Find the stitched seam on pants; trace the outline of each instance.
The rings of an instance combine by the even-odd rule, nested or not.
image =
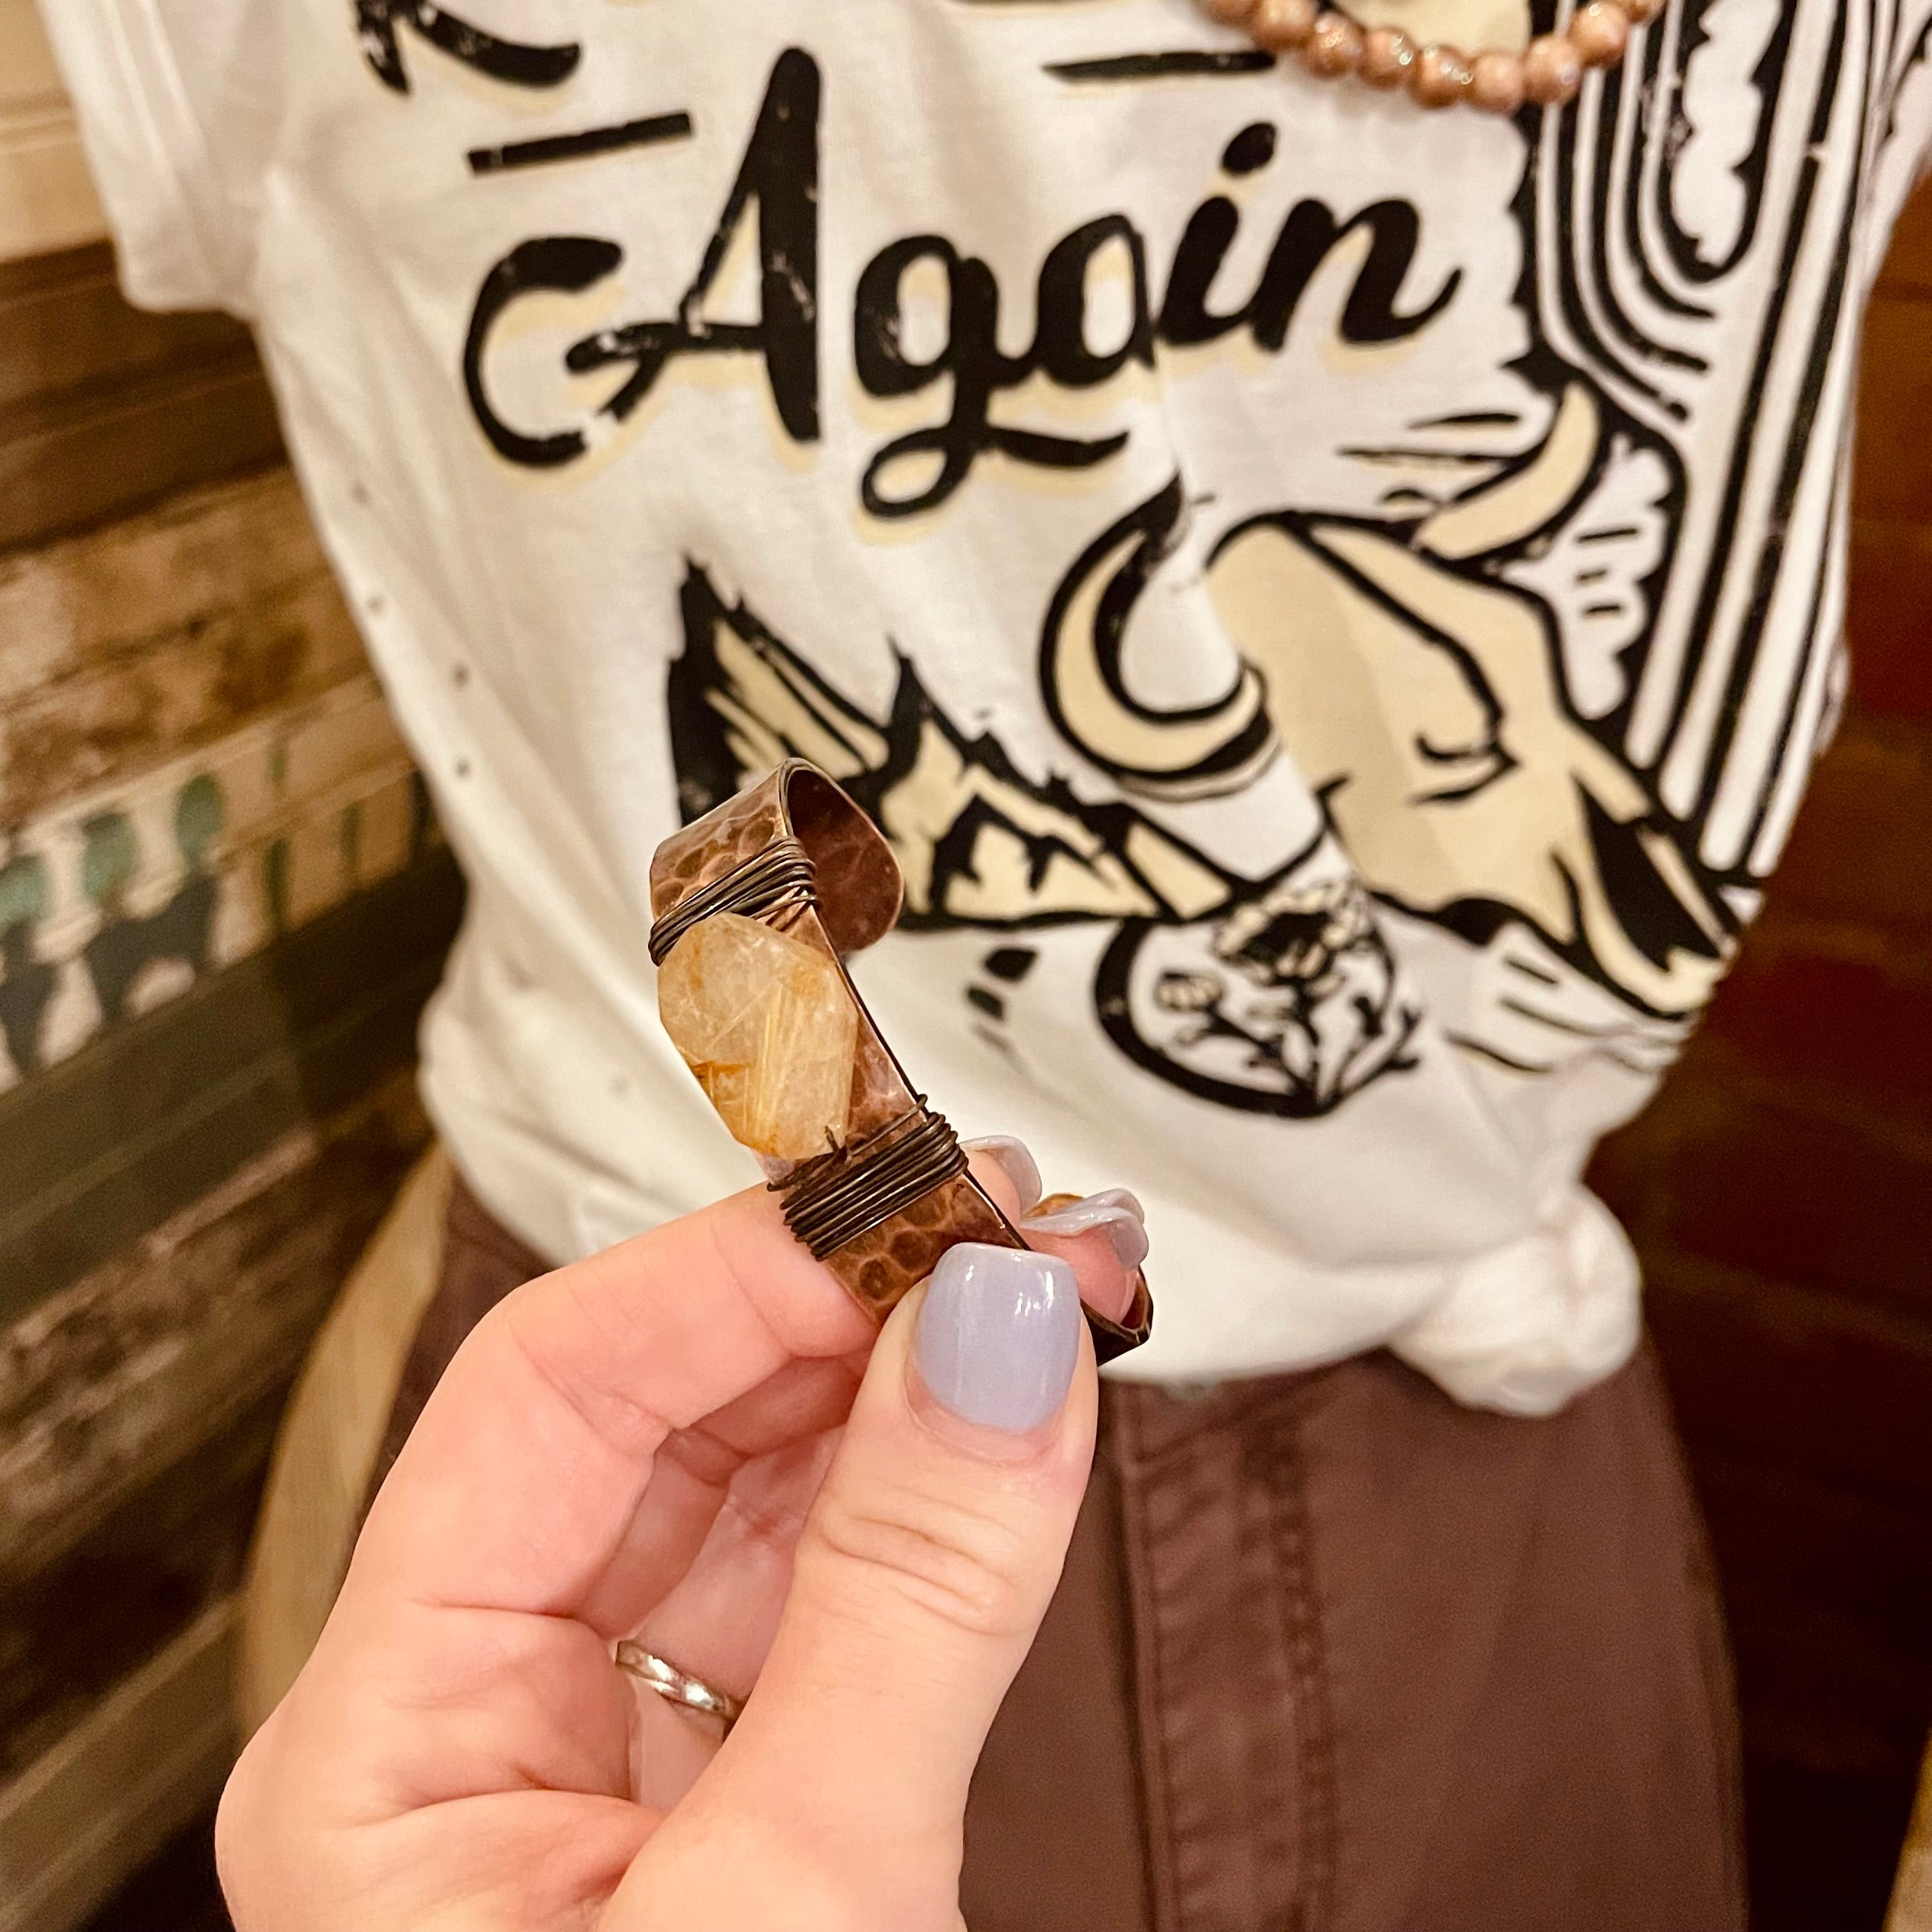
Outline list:
[[[1143,1658],[1143,1729],[1156,1921],[1160,1932],[1263,1932],[1250,1911],[1240,1912],[1240,1902],[1254,1902],[1235,1866],[1243,1869],[1256,1853],[1252,1810],[1256,1794],[1245,1779],[1229,1786],[1214,1746],[1201,1733],[1201,1686],[1193,1681],[1203,1643],[1220,1613],[1202,1599],[1201,1553],[1178,1526],[1199,1524],[1217,1509],[1232,1513],[1238,1498],[1227,1481],[1239,1446],[1266,1440],[1266,1432],[1236,1421],[1189,1430],[1145,1454],[1146,1435],[1161,1418],[1146,1412],[1164,1399],[1151,1392],[1136,1409],[1139,1434],[1133,1540],[1141,1588],[1136,1604],[1136,1653]],[[1233,1661],[1242,1653],[1237,1638]]]
[[[1298,1399],[1289,1405],[1279,1425],[1270,1432],[1269,1493],[1275,1507],[1276,1548],[1280,1554],[1284,1600],[1290,1616],[1288,1653],[1294,1684],[1295,1740],[1300,1765],[1299,1869],[1295,1876],[1295,1907],[1285,1932],[1324,1932],[1331,1922],[1337,1839],[1337,1768],[1334,1716],[1320,1607],[1314,1579],[1312,1548],[1301,1432],[1307,1404]]]
[[[1162,1720],[1163,1685],[1156,1611],[1157,1584],[1151,1554],[1151,1534],[1146,1506],[1148,1477],[1138,1431],[1140,1391],[1122,1388],[1115,1401],[1115,1436],[1132,1650],[1135,1661],[1134,1697],[1146,1838],[1148,1895],[1155,1932],[1181,1932],[1166,1744]]]
[[[1308,1922],[1301,1905],[1305,1835],[1313,1850],[1317,1896],[1324,1895],[1330,1852],[1333,1752],[1308,1568],[1298,1460],[1279,1446],[1303,1412],[1300,1402],[1276,1396],[1147,1447],[1149,1435],[1165,1439],[1157,1394],[1133,1404],[1133,1437],[1121,1453],[1123,1519],[1133,1613],[1141,1758],[1149,1851],[1149,1895],[1157,1932],[1290,1932]],[[1217,1612],[1201,1600],[1201,1553],[1174,1532],[1220,1506],[1233,1513],[1244,1496],[1262,1506],[1250,1533],[1263,1538],[1267,1604],[1251,1606],[1263,1623],[1230,1631],[1215,1668],[1254,1673],[1256,1704],[1243,1716],[1248,1770],[1227,1786],[1227,1763],[1201,1735],[1200,1689],[1188,1681]],[[1305,1703],[1317,1713],[1318,1738],[1312,1761],[1305,1759],[1299,1730]],[[1270,1804],[1281,1804],[1285,1785],[1293,1791],[1279,1832],[1265,1830]],[[1309,1762],[1317,1789],[1313,1833],[1304,1833]],[[1273,1479],[1285,1467],[1292,1478],[1285,1499]],[[1245,1534],[1231,1514],[1220,1540]]]
[[[1195,1437],[1149,1486],[1150,1574],[1156,1587],[1150,1615],[1168,1671],[1160,1710],[1163,1736],[1168,1740],[1165,1784],[1177,1926],[1186,1932],[1263,1932],[1253,1916],[1256,1894],[1243,1884],[1258,1853],[1253,1810],[1257,1794],[1250,1777],[1237,1775],[1231,1783],[1211,1746],[1204,1749],[1201,1717],[1192,1686],[1208,1631],[1222,1629],[1226,1611],[1218,1602],[1204,1600],[1200,1552],[1187,1551],[1173,1533],[1176,1515],[1196,1524],[1218,1511],[1231,1526],[1237,1520],[1241,1490],[1226,1465],[1236,1447],[1217,1428]],[[1238,1621],[1231,1652],[1224,1643],[1211,1666],[1222,1677],[1246,1661]],[[1238,1917],[1228,1918],[1230,1885],[1233,1888]]]
[[[1725,1885],[1739,1925],[1746,1923],[1749,1886],[1743,1865],[1744,1805],[1735,1672],[1723,1609],[1723,1597],[1707,1529],[1694,1503],[1695,1489],[1689,1462],[1654,1350],[1645,1344],[1643,1399],[1658,1422],[1678,1482],[1668,1499],[1684,1547],[1691,1554],[1696,1593],[1703,1599],[1694,1632],[1716,1755],[1720,1760]]]

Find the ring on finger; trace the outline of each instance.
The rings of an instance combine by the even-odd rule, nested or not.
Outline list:
[[[627,1639],[617,1645],[613,1658],[618,1668],[670,1703],[720,1720],[728,1735],[744,1709],[744,1700],[699,1678],[634,1642]]]

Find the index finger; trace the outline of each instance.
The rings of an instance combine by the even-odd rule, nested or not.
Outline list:
[[[520,1288],[480,1323],[449,1365],[371,1509],[343,1594],[560,1616],[575,1614],[611,1560],[643,1499],[655,1454],[663,1441],[757,1387],[792,1360],[842,1357],[867,1345],[874,1326],[831,1274],[791,1237],[770,1193],[755,1188]]]
[[[786,1228],[774,1195],[757,1187],[520,1288],[486,1316],[453,1358],[372,1507],[342,1595],[360,1607],[379,1600],[579,1617],[645,1512],[655,1456],[669,1435],[689,1429],[767,1383],[789,1362],[851,1357],[867,1349],[877,1334],[873,1320]],[[1123,1298],[1120,1268],[1103,1242],[1061,1243],[1090,1304],[1110,1310]],[[976,1156],[974,1174],[1005,1213],[1024,1211],[1005,1172]]]

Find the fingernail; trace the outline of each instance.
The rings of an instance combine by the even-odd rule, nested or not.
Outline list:
[[[990,1136],[964,1143],[968,1153],[983,1153],[993,1159],[1003,1170],[1017,1195],[1020,1212],[1023,1212],[1034,1206],[1042,1197],[1043,1185],[1038,1166],[1023,1142],[1007,1136]]]
[[[915,1357],[925,1387],[943,1406],[967,1421],[1015,1434],[1032,1430],[1053,1418],[1064,1404],[1078,1360],[1081,1314],[1077,1280],[1071,1267],[1059,1258],[1024,1250],[967,1243],[948,1250],[933,1271],[919,1316]]]
[[[1023,1220],[1019,1224],[1023,1232],[1071,1237],[1098,1230],[1106,1235],[1123,1267],[1130,1272],[1138,1269],[1150,1250],[1141,1206],[1136,1198],[1124,1189],[1110,1189]]]

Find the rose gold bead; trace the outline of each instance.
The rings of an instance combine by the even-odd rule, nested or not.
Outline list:
[[[1201,0],[1204,10],[1217,21],[1231,27],[1247,24],[1255,11],[1259,0]]]
[[[1321,15],[1310,36],[1300,50],[1300,58],[1310,72],[1325,78],[1352,73],[1361,63],[1363,37],[1362,31],[1353,21],[1340,13],[1331,11]]]
[[[1482,111],[1502,115],[1512,115],[1522,104],[1524,95],[1524,78],[1522,61],[1513,53],[1496,51],[1480,54],[1470,66],[1470,98],[1473,105]]]
[[[1433,44],[1422,48],[1411,72],[1411,92],[1418,104],[1430,109],[1446,107],[1464,98],[1471,82],[1468,64],[1460,49],[1445,44]]]
[[[1545,106],[1564,105],[1575,97],[1580,86],[1584,67],[1578,53],[1565,36],[1545,34],[1532,41],[1522,60],[1524,90],[1528,99]]]
[[[1589,0],[1573,15],[1567,35],[1586,66],[1603,66],[1614,64],[1623,54],[1629,34],[1629,18],[1616,0]]]
[[[1321,11],[1317,0],[1261,0],[1249,25],[1255,38],[1263,47],[1277,53],[1289,51],[1308,40]]]
[[[1397,88],[1405,84],[1418,51],[1414,41],[1401,30],[1381,26],[1370,31],[1364,37],[1360,74],[1363,81],[1372,86],[1385,89]]]
[[[1658,18],[1664,10],[1666,0],[1619,0],[1632,25],[1643,24]]]

